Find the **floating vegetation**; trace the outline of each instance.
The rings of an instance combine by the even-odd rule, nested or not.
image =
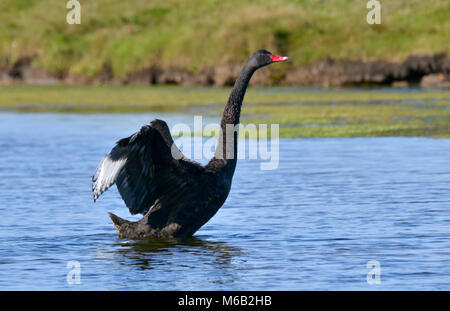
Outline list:
[[[450,137],[450,91],[445,90],[429,91],[416,89],[313,89],[275,87],[270,89],[262,88],[251,88],[246,96],[243,108],[243,123],[257,123],[280,124],[280,137],[363,137],[386,136],[419,136]],[[219,116],[227,99],[230,88],[147,87],[133,86],[37,86],[16,85],[0,87],[0,109],[6,111],[29,112],[101,113],[165,112],[182,113],[187,112],[202,115]]]

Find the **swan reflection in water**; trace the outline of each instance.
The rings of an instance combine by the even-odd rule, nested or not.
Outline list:
[[[119,239],[113,244],[117,256],[113,257],[121,257],[128,260],[122,263],[129,265],[131,260],[131,264],[138,266],[141,270],[160,268],[163,266],[181,267],[188,268],[198,268],[200,263],[212,265],[219,269],[225,269],[231,267],[233,258],[238,257],[242,254],[241,250],[236,247],[228,245],[228,243],[220,241],[212,241],[197,237],[181,238],[170,238],[148,237],[144,239]],[[178,256],[179,253],[183,253],[183,256]]]

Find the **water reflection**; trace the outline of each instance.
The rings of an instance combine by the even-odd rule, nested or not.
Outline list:
[[[184,265],[188,266],[192,264],[196,266],[202,263],[207,263],[212,265],[219,269],[224,269],[230,266],[233,258],[238,256],[242,253],[240,249],[225,242],[219,241],[212,241],[195,237],[179,239],[174,238],[170,239],[164,238],[151,237],[143,239],[118,239],[114,244],[114,250],[117,255],[126,259],[123,263],[138,266],[141,270],[153,269],[157,266],[170,264],[179,261],[184,261]],[[165,262],[161,259],[166,259],[170,262]]]

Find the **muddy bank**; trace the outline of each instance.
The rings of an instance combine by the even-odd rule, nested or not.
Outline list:
[[[323,60],[309,66],[294,69],[287,74],[286,79],[282,82],[288,85],[293,85],[300,81],[306,85],[340,86],[383,85],[389,86],[416,85],[441,87],[450,86],[450,62],[446,54],[437,54],[430,56],[411,56],[401,63],[396,63],[384,61],[364,62],[360,61],[340,60],[329,59]]]
[[[289,68],[271,67],[256,73],[250,84],[254,85],[316,86],[364,86],[368,85],[379,86],[398,86],[419,85],[425,87],[450,87],[450,60],[446,54],[437,54],[435,55],[412,55],[402,62],[398,63],[380,60],[368,62],[353,60],[340,60],[328,58],[303,67]],[[0,69],[0,84],[12,84],[16,83],[37,84],[129,84],[137,85],[170,84],[189,86],[197,85],[206,86],[227,86],[232,85],[241,68],[241,64],[231,64],[209,69],[196,74],[177,67],[163,69],[155,66],[130,74],[124,78],[120,79],[115,76],[110,64],[106,63],[101,73],[94,77],[88,77],[61,72],[57,73],[51,73],[32,66],[33,57],[27,57]]]

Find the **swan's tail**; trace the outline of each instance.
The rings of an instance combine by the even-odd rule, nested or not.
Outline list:
[[[121,218],[116,215],[112,213],[108,213],[112,221],[117,232],[120,234],[120,229],[122,225],[129,222],[130,221],[124,220],[126,219]]]

